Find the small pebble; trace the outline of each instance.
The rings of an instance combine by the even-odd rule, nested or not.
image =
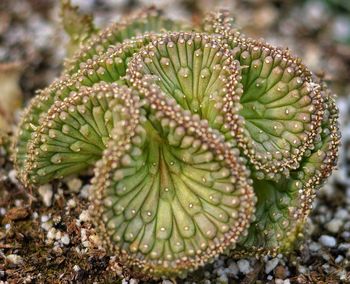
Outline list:
[[[347,280],[349,280],[348,275],[348,274],[345,269],[344,269],[340,271],[336,274],[338,275],[340,280],[342,281]]]
[[[237,276],[238,272],[239,274],[239,269],[237,264],[235,262],[231,262],[228,267],[229,273],[228,273],[230,277],[234,277]]]
[[[76,201],[72,198],[73,199],[69,199],[67,203],[67,206],[70,208],[75,208],[76,206]]]
[[[339,219],[333,219],[325,225],[325,227],[329,232],[334,233],[338,233],[343,224],[343,221]]]
[[[68,235],[69,234],[64,234],[61,238],[61,242],[65,245],[69,245],[70,241],[70,239]]]
[[[268,274],[275,269],[275,268],[278,264],[279,260],[278,258],[274,258],[270,260],[265,264],[265,273]]]
[[[91,186],[92,185],[89,184],[85,185],[81,188],[79,196],[84,199],[88,199],[90,195],[90,190]]]
[[[337,263],[337,264],[343,261],[344,257],[342,255],[338,255],[335,259],[335,263]]]
[[[41,218],[41,222],[43,223],[47,222],[50,218],[48,215],[42,215]]]
[[[38,188],[38,192],[43,202],[46,207],[50,207],[52,204],[52,200],[53,194],[52,185],[50,184],[47,184],[43,185]]]
[[[216,279],[216,283],[221,284],[227,284],[228,282],[228,278],[226,274],[222,274],[219,278]]]
[[[52,227],[52,225],[53,227],[52,222],[45,222],[41,224],[41,228],[46,231],[49,231]]]
[[[315,242],[311,242],[309,246],[310,251],[317,252],[321,249],[321,245],[319,243]]]
[[[348,220],[349,216],[349,212],[347,210],[343,208],[339,208],[334,216],[336,219],[347,220]]]
[[[79,216],[79,221],[82,222],[86,222],[90,220],[90,216],[88,210],[83,210]]]
[[[240,272],[244,274],[249,274],[247,273],[251,272],[252,268],[251,269],[249,261],[245,259],[240,259],[242,260],[237,261],[238,269],[239,267]]]
[[[18,265],[22,264],[23,262],[23,258],[21,256],[14,254],[10,254],[6,256],[6,260],[10,263],[17,266]]]
[[[47,238],[50,239],[55,239],[56,231],[57,230],[53,227],[49,229],[47,234]]]
[[[6,214],[6,209],[2,207],[0,209],[0,215],[3,216]]]
[[[349,250],[350,248],[350,243],[341,243],[340,245],[339,243],[338,249],[342,251]]]
[[[17,175],[17,174],[16,170],[12,169],[8,174],[8,176],[10,180],[13,184],[18,184]]]
[[[331,248],[336,246],[336,239],[334,237],[327,235],[323,235],[319,238],[319,242],[324,246],[329,247]]]
[[[304,274],[306,274],[308,270],[307,269],[305,266],[299,265],[298,264],[298,269],[299,273]]]
[[[330,265],[327,263],[326,263],[322,265],[323,270],[328,274],[330,271]]]
[[[67,181],[67,185],[70,191],[75,192],[73,193],[78,193],[80,189],[82,186],[82,181],[78,178],[73,178]]]
[[[55,238],[56,240],[60,240],[62,236],[62,232],[57,230],[56,233]]]

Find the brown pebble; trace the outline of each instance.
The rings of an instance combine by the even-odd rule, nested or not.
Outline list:
[[[13,208],[9,209],[5,215],[2,223],[5,224],[10,222],[11,221],[23,220],[29,216],[29,210],[28,208],[20,207],[15,207],[17,208]]]
[[[275,273],[275,278],[281,279],[285,279],[286,275],[286,270],[284,266],[280,265],[279,265],[275,268],[274,275]]]

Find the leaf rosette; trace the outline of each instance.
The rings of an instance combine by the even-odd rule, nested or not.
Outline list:
[[[94,176],[92,180],[91,213],[96,228],[109,252],[117,256],[117,261],[143,277],[153,278],[181,276],[215,259],[219,254],[231,252],[234,256],[251,255],[272,255],[290,250],[310,211],[317,190],[331,173],[336,163],[340,136],[337,123],[338,114],[333,95],[324,83],[314,77],[298,58],[291,55],[289,51],[247,38],[239,32],[228,13],[222,11],[207,14],[201,25],[193,27],[164,18],[158,10],[150,8],[92,35],[66,63],[62,76],[34,98],[25,110],[13,143],[13,159],[21,181],[29,187],[49,182],[94,167]]]

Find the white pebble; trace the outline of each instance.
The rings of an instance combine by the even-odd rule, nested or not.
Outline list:
[[[92,234],[94,235],[90,235],[89,238],[89,240],[94,246],[99,247],[101,246],[101,242],[100,238],[96,235]]]
[[[336,245],[336,239],[334,237],[327,235],[323,235],[319,238],[319,242],[324,246],[329,247],[335,247]]]
[[[87,239],[86,229],[82,228],[81,231],[81,239],[82,241],[86,241]]]
[[[342,255],[338,255],[335,260],[335,264],[336,262],[337,264],[343,261],[344,257]]]
[[[65,245],[69,245],[70,241],[70,239],[68,235],[69,234],[64,234],[61,238],[61,242]]]
[[[339,219],[333,219],[325,225],[325,227],[329,232],[334,233],[338,233],[343,224],[343,221]]]
[[[229,265],[228,268],[229,271],[228,274],[230,277],[235,276],[237,276],[238,272],[239,274],[239,269],[237,265],[233,260]]]
[[[91,185],[87,184],[88,185],[85,185],[81,188],[79,196],[84,199],[88,199],[90,195],[90,193]]]
[[[6,260],[12,264],[15,265],[19,265],[23,263],[23,258],[21,256],[14,254],[10,254],[6,256]]]
[[[67,181],[67,185],[70,191],[75,192],[75,193],[79,192],[79,191],[82,186],[82,181],[78,178],[73,178]]]
[[[268,274],[275,269],[275,268],[278,264],[279,260],[278,258],[274,258],[270,260],[266,263],[265,268],[265,273]]]
[[[47,238],[50,239],[50,240],[55,238],[56,233],[56,229],[53,227],[49,229],[47,234]]]
[[[347,220],[348,220],[349,216],[349,214],[347,210],[343,208],[339,208],[334,216],[336,219]]]
[[[84,222],[88,221],[90,220],[90,216],[88,210],[83,210],[79,216],[79,221]]]
[[[309,249],[314,252],[316,252],[320,250],[321,249],[321,245],[320,244],[315,242],[311,242],[310,246],[309,244]]]
[[[251,272],[252,268],[251,269],[249,261],[245,259],[240,259],[242,260],[237,261],[238,269],[239,267],[240,272],[244,274],[249,274],[247,273]]]
[[[216,283],[220,284],[224,284],[228,283],[228,279],[227,275],[223,274],[218,278],[216,279]]]
[[[350,230],[350,221],[347,221],[344,225],[344,227],[343,225],[344,230]]]
[[[76,201],[72,198],[73,199],[69,199],[67,203],[67,206],[70,208],[75,208],[76,206]]]
[[[10,181],[15,184],[18,184],[17,175],[17,174],[16,170],[12,169],[8,174]]]
[[[326,263],[322,265],[323,270],[328,274],[330,271],[330,265],[327,263]]]
[[[39,216],[39,214],[35,211],[34,213],[33,211],[32,217],[34,220],[38,218]]]
[[[50,230],[52,227],[53,226],[51,221],[49,222],[45,222],[41,224],[41,228],[46,231]]]
[[[336,274],[339,276],[339,279],[345,281],[343,280],[347,280],[348,276],[348,274],[345,269],[341,270]]]
[[[302,274],[306,274],[308,271],[306,267],[301,265],[298,265],[297,270],[298,268],[298,272]]]
[[[38,189],[39,194],[41,198],[41,199],[46,207],[50,207],[52,204],[53,191],[52,190],[52,185],[48,184],[47,184],[40,186]]]
[[[51,218],[47,215],[42,215],[41,217],[41,221],[42,223],[46,222]]]
[[[57,231],[55,237],[56,240],[60,240],[62,236],[62,235],[61,231]]]
[[[0,215],[3,216],[6,214],[6,209],[2,207],[0,209]]]
[[[80,269],[79,265],[74,265],[73,268],[74,271],[77,272],[80,270]]]
[[[350,243],[341,243],[338,248],[338,249],[343,251],[348,250],[350,249]]]

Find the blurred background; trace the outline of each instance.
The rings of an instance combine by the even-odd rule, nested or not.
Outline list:
[[[71,2],[78,6],[83,13],[93,13],[96,26],[102,27],[111,22],[117,20],[124,14],[143,6],[154,4],[163,9],[166,15],[172,18],[195,21],[199,21],[204,12],[222,8],[231,10],[236,19],[237,26],[241,27],[243,32],[255,38],[264,38],[271,44],[289,48],[297,55],[303,58],[306,65],[317,74],[325,74],[325,79],[332,81],[332,89],[340,95],[344,95],[350,92],[350,87],[347,83],[350,73],[350,0],[240,0],[217,1],[210,0],[75,0]],[[0,0],[0,62],[21,61],[26,68],[21,80],[26,96],[30,96],[27,91],[33,94],[33,90],[47,85],[58,73],[65,55],[65,46],[66,39],[59,19],[60,9],[58,0]]]
[[[138,8],[152,4],[163,9],[165,14],[172,18],[199,22],[205,12],[223,8],[231,10],[236,20],[236,25],[241,28],[243,33],[255,38],[263,38],[273,45],[290,49],[294,55],[302,58],[304,63],[316,74],[324,79],[338,96],[337,104],[340,110],[340,124],[342,135],[342,145],[339,161],[339,168],[333,175],[326,186],[321,190],[309,223],[308,233],[312,236],[307,243],[307,249],[296,254],[296,262],[288,265],[284,263],[291,279],[297,279],[297,283],[350,283],[349,271],[350,251],[350,70],[350,0],[234,0],[226,1],[204,0],[88,0],[72,0],[82,13],[93,14],[96,27],[103,27],[113,21],[117,21],[123,15]],[[28,101],[38,89],[45,87],[59,75],[66,53],[67,37],[60,22],[60,0],[0,0],[0,113],[1,119],[0,126],[12,130],[8,127],[13,123],[13,112]],[[317,246],[321,235],[327,235],[336,240],[336,247],[324,250]],[[244,274],[239,266],[238,275]],[[261,278],[268,280],[267,274]],[[6,174],[2,168],[0,174]],[[249,264],[254,268],[254,261]],[[283,264],[283,258],[278,262]]]

